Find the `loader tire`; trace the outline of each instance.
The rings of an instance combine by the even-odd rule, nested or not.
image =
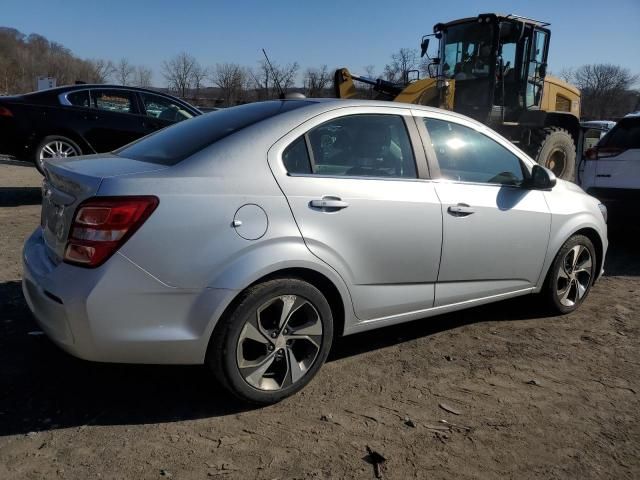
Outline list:
[[[576,147],[572,136],[567,130],[557,127],[549,127],[532,132],[531,140],[531,152],[534,159],[541,165],[553,171],[557,178],[570,181],[575,181],[576,155]]]

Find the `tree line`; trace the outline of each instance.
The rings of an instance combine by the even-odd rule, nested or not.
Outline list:
[[[302,69],[298,62],[283,64],[261,60],[253,67],[228,62],[205,66],[189,53],[182,52],[163,62],[159,72],[166,88],[178,96],[197,103],[212,95],[204,91],[213,86],[216,105],[227,106],[279,97],[279,89],[289,90],[293,88],[309,97],[333,96],[333,70],[326,65]],[[112,83],[144,87],[153,87],[154,72],[146,66],[132,64],[126,57],[116,61],[101,59],[80,59],[64,46],[37,34],[26,35],[13,28],[0,27],[0,94],[18,94],[35,90],[35,78],[44,75],[55,77],[59,85],[71,84],[77,81],[92,83]],[[640,92],[635,88],[640,78],[623,67],[607,64],[592,64],[561,72],[560,77],[580,88],[582,96],[582,114],[584,118],[597,119],[619,118],[630,111],[639,109]],[[415,78],[428,76],[428,61],[421,58],[417,49],[401,48],[390,56],[389,61],[378,74],[374,65],[368,65],[355,72],[370,78],[381,77],[394,83],[405,83]],[[365,98],[373,98],[375,94],[370,86],[359,85],[360,95]]]

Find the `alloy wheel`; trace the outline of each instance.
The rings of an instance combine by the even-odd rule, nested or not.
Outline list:
[[[558,271],[556,279],[556,294],[560,303],[566,307],[571,307],[579,303],[586,293],[590,285],[591,279],[593,272],[593,262],[591,254],[588,248],[583,245],[576,245],[567,252]]]
[[[69,143],[63,140],[54,140],[47,143],[41,149],[39,158],[42,160],[50,158],[65,158],[79,155],[75,147]]]
[[[248,384],[259,390],[274,391],[286,388],[294,384],[304,377],[316,360],[322,344],[323,326],[319,313],[309,300],[297,295],[280,295],[262,304],[246,322],[240,333],[236,350],[237,365],[241,375]]]

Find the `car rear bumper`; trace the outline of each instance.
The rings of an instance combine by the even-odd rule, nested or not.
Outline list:
[[[209,339],[217,320],[236,294],[235,290],[217,289],[189,290],[170,287],[154,278],[118,253],[98,269],[86,269],[52,261],[48,256],[40,227],[26,242],[23,253],[23,292],[28,305],[41,328],[54,343],[74,356],[91,361],[126,363],[172,364],[199,364],[204,362]]]

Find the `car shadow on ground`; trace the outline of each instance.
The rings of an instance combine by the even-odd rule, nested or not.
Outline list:
[[[0,283],[0,375],[3,385],[0,394],[0,436],[90,425],[120,425],[168,422],[220,416],[238,413],[250,408],[225,393],[212,379],[205,367],[102,364],[79,360],[63,352],[42,335],[22,297],[20,281]],[[329,360],[333,361],[455,328],[466,324],[491,320],[515,320],[542,316],[533,304],[524,309],[521,300],[505,302],[368,332],[337,340]]]
[[[25,205],[40,205],[42,200],[41,195],[41,189],[37,187],[0,187],[0,207],[13,207]]]
[[[83,361],[66,354],[53,345],[40,331],[23,299],[20,282],[11,281],[0,284],[0,377],[2,384],[0,391],[0,436],[90,425],[121,425],[159,423],[222,416],[242,412],[249,408],[225,393],[211,378],[204,366],[158,366],[103,364]],[[335,361],[475,323],[491,321],[513,321],[546,317],[537,297],[527,296],[359,334],[336,340],[329,361]],[[612,242],[608,258],[608,275],[640,275],[640,256],[631,254],[635,235],[628,235]]]

